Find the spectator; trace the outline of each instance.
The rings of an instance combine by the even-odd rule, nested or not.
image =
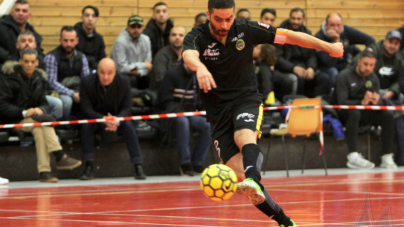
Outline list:
[[[402,37],[404,37],[404,23],[400,23],[401,25],[401,27],[397,29],[401,34]],[[401,40],[400,51],[402,51],[404,55],[404,39]]]
[[[65,26],[61,28],[60,37],[60,45],[45,56],[45,61],[46,71],[48,75],[48,85],[59,94],[59,97],[63,104],[63,118],[67,119],[70,115],[72,109],[73,101],[76,103],[80,103],[78,88],[81,78],[90,74],[87,58],[83,53],[75,49],[78,42],[77,33],[72,26]]]
[[[161,82],[167,70],[177,65],[178,61],[181,57],[182,47],[184,38],[186,34],[186,29],[180,26],[176,26],[171,29],[170,36],[170,45],[163,47],[157,54],[153,60],[153,71],[150,88],[153,90],[158,90]]]
[[[257,77],[258,84],[258,88],[259,92],[263,95],[263,103],[267,105],[274,104],[274,97],[279,100],[283,100],[283,96],[290,94],[292,92],[293,82],[288,76],[284,74],[279,71],[274,69],[277,60],[276,53],[276,49],[274,45],[268,44],[261,44],[254,47],[253,55],[257,60],[255,63],[255,70]],[[274,91],[273,95],[270,94]]]
[[[135,88],[144,89],[149,87],[148,76],[152,69],[151,59],[152,61],[151,46],[149,37],[143,34],[143,18],[139,16],[135,15],[128,18],[127,28],[122,30],[115,42],[112,48],[111,57],[115,62],[118,72],[129,77],[131,86]]]
[[[36,45],[35,38],[34,34],[29,30],[25,30],[20,33],[20,34],[17,39],[17,41],[16,46],[18,51],[14,53],[11,57],[11,61],[18,61],[20,58],[20,53],[25,49],[36,49]],[[50,108],[50,114],[52,114],[58,121],[61,117],[62,119],[63,111],[63,106],[62,101],[58,98],[49,95],[45,95]],[[44,59],[44,55],[42,54],[43,55],[38,55],[38,59],[39,63],[38,67],[38,71],[41,71],[45,69]],[[47,78],[46,72],[42,72],[46,80]]]
[[[17,38],[21,31],[29,30],[34,34],[37,45],[36,48],[38,52],[39,56],[43,56],[43,51],[41,48],[41,44],[43,40],[42,36],[37,33],[33,27],[28,22],[31,16],[31,12],[29,3],[25,0],[17,0],[10,14],[2,17],[0,21],[0,64],[3,64],[5,61],[10,60],[10,57],[17,52],[16,44],[17,42]]]
[[[136,131],[132,121],[125,121],[119,122],[115,117],[131,116],[131,110],[132,102],[130,92],[130,86],[127,78],[117,74],[113,60],[106,58],[101,60],[98,66],[97,73],[84,78],[80,86],[80,97],[82,101],[82,110],[84,117],[89,119],[110,118],[115,118],[115,121],[109,121],[104,124],[105,130],[122,132],[124,141],[126,142],[130,157],[135,169],[135,179],[147,179],[142,168],[142,164],[143,160]],[[83,153],[82,158],[86,163],[86,167],[84,172],[80,179],[85,180],[93,179],[94,143],[94,133],[101,124],[84,124],[81,128],[81,141]]]
[[[274,26],[274,25],[276,18],[276,10],[272,8],[264,8],[261,12],[260,23],[268,24],[269,25]]]
[[[195,20],[194,27],[198,26],[197,25],[206,23],[207,19],[207,14],[205,13],[200,13],[195,16]]]
[[[149,20],[144,31],[145,35],[149,36],[151,42],[152,54],[153,59],[160,49],[169,44],[169,38],[170,32],[173,26],[173,22],[170,20],[170,16],[168,12],[168,6],[163,2],[157,2],[153,7],[153,18]]]
[[[236,19],[240,20],[245,19],[249,21],[251,19],[250,16],[250,11],[246,8],[242,8],[238,10],[236,14]]]
[[[212,140],[210,134],[210,125],[203,116],[193,116],[191,117],[179,117],[175,119],[175,133],[177,140],[176,140],[178,148],[180,161],[180,169],[182,173],[192,176],[197,172],[201,173],[203,170],[202,164],[212,143]],[[181,63],[175,67],[168,70],[165,75],[160,87],[158,98],[160,104],[166,113],[193,111],[197,110],[199,106],[198,99],[198,91],[196,77],[194,73],[181,60]],[[190,130],[199,132],[199,139],[195,145],[193,155],[191,153],[189,144],[192,134]]]
[[[97,69],[98,63],[100,60],[106,57],[105,50],[105,44],[103,38],[103,36],[96,32],[95,27],[98,20],[99,13],[98,8],[90,5],[84,7],[82,11],[82,22],[76,23],[74,27],[78,35],[79,41],[76,47],[77,49],[85,54],[89,64],[90,72],[92,72]]]
[[[4,70],[5,75],[0,78],[0,118],[3,123],[34,123],[40,121],[50,121],[49,112],[49,107],[45,97],[47,84],[43,76],[36,68],[38,64],[37,55],[37,51],[33,49],[27,49],[22,51],[19,63]],[[26,127],[14,128],[18,131],[29,132],[33,134],[35,141],[38,162],[37,164],[40,177],[40,182],[56,182],[59,180],[51,174],[50,159],[49,154],[52,153],[55,157],[57,162],[56,165],[57,169],[72,169],[81,165],[81,161],[69,157],[64,153],[56,135],[54,128],[46,126],[39,126],[37,127]]]
[[[317,51],[317,55],[319,67],[319,69],[327,73],[331,81],[331,86],[334,87],[336,82],[336,78],[338,74],[341,70],[345,69],[348,64],[354,56],[357,48],[353,45],[357,44],[370,45],[375,43],[374,38],[352,27],[343,24],[342,17],[339,13],[332,13],[327,16],[325,22],[322,23],[320,30],[316,33],[315,37],[330,43],[341,42],[344,46],[344,54],[342,58],[336,58],[332,57],[327,53],[323,51]]]
[[[284,73],[293,74],[297,80],[297,94],[313,97],[330,93],[330,83],[327,75],[319,71],[316,72],[317,66],[317,61],[315,49],[310,49],[288,44],[282,45],[277,44],[277,56],[278,60],[275,68]],[[303,25],[305,18],[304,10],[300,8],[295,8],[290,11],[289,19],[286,20],[278,27],[301,32],[311,35],[311,31]]]
[[[342,122],[345,122],[347,143],[349,152],[347,166],[351,168],[359,169],[363,168],[368,169],[373,168],[375,164],[365,159],[358,152],[357,146],[359,126],[360,122],[375,124],[382,126],[381,138],[383,146],[383,150],[385,154],[381,157],[382,160],[381,167],[394,169],[398,167],[393,160],[392,148],[394,125],[393,112],[385,110],[376,111],[368,110],[340,110],[339,115]],[[376,62],[376,57],[374,53],[368,50],[361,52],[356,66],[352,66],[345,69],[338,75],[334,97],[339,105],[385,105],[379,94],[380,84],[377,75],[373,72]]]
[[[403,65],[403,54],[399,51],[400,43],[402,39],[401,33],[395,30],[390,30],[387,34],[385,39],[380,41],[376,44],[370,45],[365,51],[372,51],[375,55],[377,60],[375,65],[374,72],[378,77],[380,81],[380,94],[384,100],[386,99],[398,101],[402,104],[403,98],[402,94],[400,98],[400,91],[398,81],[401,68]],[[352,62],[356,65],[357,58]]]

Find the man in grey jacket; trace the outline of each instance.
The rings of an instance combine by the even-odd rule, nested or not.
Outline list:
[[[132,87],[140,89],[144,89],[148,87],[148,76],[152,69],[151,59],[152,61],[151,46],[149,37],[143,34],[144,25],[143,18],[134,14],[128,20],[127,27],[121,31],[112,48],[111,57],[115,62],[116,66],[118,72],[129,77]]]

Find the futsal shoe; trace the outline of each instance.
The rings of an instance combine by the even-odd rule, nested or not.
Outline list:
[[[381,165],[380,166],[380,167],[388,169],[393,169],[391,170],[397,169],[397,166],[393,159],[393,155],[391,152],[390,154],[386,154],[381,157],[382,161]]]
[[[375,164],[363,158],[363,156],[357,152],[352,152],[348,154],[347,158],[348,160],[347,165],[349,168],[356,169],[370,169],[374,168]]]
[[[297,227],[297,225],[293,222],[295,221],[290,220],[290,222],[294,225],[290,225],[286,226],[282,224],[281,223],[280,227]]]
[[[265,196],[260,187],[252,178],[247,178],[242,182],[238,183],[237,188],[237,192],[248,197],[254,205],[258,205],[264,202],[265,200]]]

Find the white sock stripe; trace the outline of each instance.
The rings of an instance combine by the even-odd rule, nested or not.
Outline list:
[[[251,165],[252,166],[248,166],[245,170],[245,172],[250,168],[254,167]]]

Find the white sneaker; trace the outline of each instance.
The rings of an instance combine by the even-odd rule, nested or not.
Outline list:
[[[348,154],[347,158],[348,160],[347,165],[349,168],[358,169],[370,169],[374,168],[375,164],[363,158],[362,154],[360,154],[357,152],[352,152]]]
[[[380,167],[388,169],[397,169],[397,166],[393,159],[393,155],[392,153],[390,154],[386,154],[381,157],[382,161],[381,165],[380,166]]]
[[[0,185],[4,185],[9,183],[9,180],[4,178],[0,177]]]

